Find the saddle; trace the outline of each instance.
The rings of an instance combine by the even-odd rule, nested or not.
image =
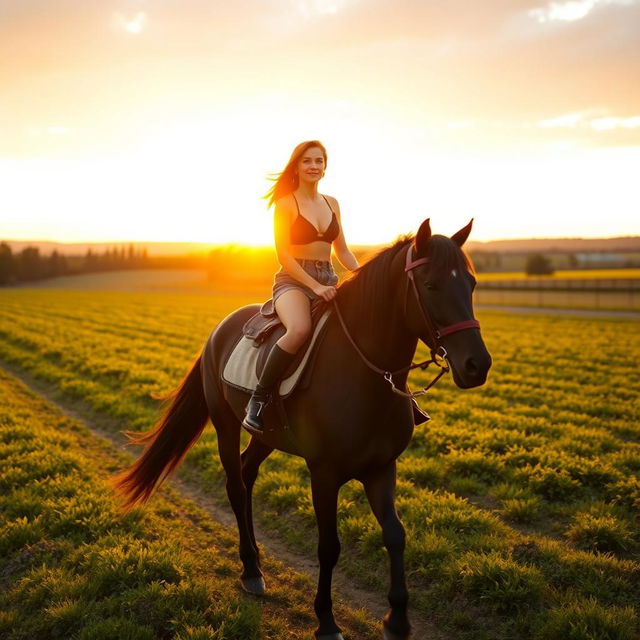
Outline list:
[[[237,389],[250,393],[254,392],[268,356],[274,344],[286,331],[275,310],[272,299],[261,305],[260,311],[250,318],[243,327],[242,335],[236,344],[223,367],[222,378],[225,383]],[[312,333],[300,350],[279,384],[278,393],[280,397],[286,398],[298,387],[305,388],[308,382],[309,375],[331,311],[323,300],[314,300],[311,307]]]

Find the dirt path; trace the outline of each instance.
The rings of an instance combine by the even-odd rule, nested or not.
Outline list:
[[[57,387],[37,379],[20,369],[0,360],[0,367],[59,409],[62,413],[85,426],[97,437],[107,441],[123,453],[125,441],[116,431],[122,428],[122,424],[114,419],[98,414],[87,403],[80,401],[70,401],[64,398]],[[373,620],[377,619],[381,621],[388,608],[385,591],[370,591],[354,585],[353,578],[349,576],[337,566],[334,572],[334,594],[352,607],[365,609]],[[293,551],[271,533],[265,530],[258,522],[254,522],[256,537],[266,554],[284,563],[297,572],[308,575],[315,585],[317,578],[317,561],[315,557]],[[191,500],[206,511],[214,520],[236,531],[235,517],[228,503],[223,503],[203,491],[196,482],[187,481],[174,476],[168,481],[183,497]],[[448,636],[434,627],[432,622],[419,612],[410,608],[409,615],[413,629],[412,640],[447,640]],[[269,576],[265,575],[265,580],[269,589]],[[309,599],[313,598],[313,594],[309,593]]]

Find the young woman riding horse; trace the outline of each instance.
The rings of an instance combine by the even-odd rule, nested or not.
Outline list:
[[[297,389],[283,401],[290,429],[267,430],[253,437],[240,454],[240,439],[248,394],[223,382],[222,371],[241,334],[244,324],[259,311],[259,304],[239,309],[223,320],[210,335],[201,354],[174,395],[171,405],[154,429],[131,440],[148,445],[140,458],[114,481],[118,491],[126,497],[126,507],[146,501],[163,480],[176,468],[211,419],[217,434],[219,455],[227,477],[227,494],[237,520],[243,587],[252,594],[263,595],[265,586],[252,520],[252,490],[261,464],[276,448],[304,458],[310,473],[312,499],[318,527],[318,556],[320,568],[314,607],[319,622],[315,636],[320,640],[343,640],[334,617],[331,594],[332,572],[341,551],[336,518],[339,488],[353,478],[362,483],[373,512],[382,529],[382,539],[390,560],[389,613],[384,617],[383,630],[385,640],[406,640],[411,633],[407,614],[408,596],[404,570],[405,531],[395,508],[396,461],[410,441],[414,428],[411,398],[421,392],[407,393],[407,379],[419,339],[429,347],[432,358],[419,366],[434,364],[442,368],[434,380],[450,369],[457,387],[472,388],[485,383],[492,361],[480,334],[480,324],[473,318],[472,293],[475,283],[471,263],[461,249],[470,232],[471,223],[450,238],[431,234],[429,220],[424,221],[414,238],[405,238],[380,252],[338,288],[332,302],[335,311],[329,316],[308,385]]]
[[[255,433],[263,430],[263,411],[275,387],[310,334],[311,328],[311,301],[320,298],[329,303],[336,295],[337,277],[333,270],[330,259],[332,245],[337,257],[344,267],[351,270],[358,269],[358,262],[347,246],[341,224],[340,208],[336,199],[318,193],[318,184],[324,175],[327,163],[326,148],[318,141],[306,141],[295,148],[288,163],[267,195],[270,205],[275,204],[275,242],[278,259],[283,268],[274,276],[273,303],[286,332],[272,348],[255,391],[249,401],[243,425],[249,432]]]

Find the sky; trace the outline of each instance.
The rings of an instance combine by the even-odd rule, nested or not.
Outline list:
[[[380,245],[415,230],[429,216],[434,232],[451,234],[474,218],[473,240],[533,237],[605,237],[640,234],[640,0],[500,0],[429,2],[425,0],[18,0],[0,1],[0,239],[31,239],[59,241],[178,241],[272,245],[272,215],[262,197],[269,187],[268,176],[283,169],[296,143],[319,138],[328,149],[328,167],[319,190],[339,199],[347,243]]]

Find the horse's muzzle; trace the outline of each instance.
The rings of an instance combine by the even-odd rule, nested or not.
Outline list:
[[[483,353],[477,353],[463,359],[461,363],[456,363],[454,358],[450,359],[453,379],[456,385],[460,388],[466,389],[480,386],[485,384],[492,361],[490,354],[485,348]]]

